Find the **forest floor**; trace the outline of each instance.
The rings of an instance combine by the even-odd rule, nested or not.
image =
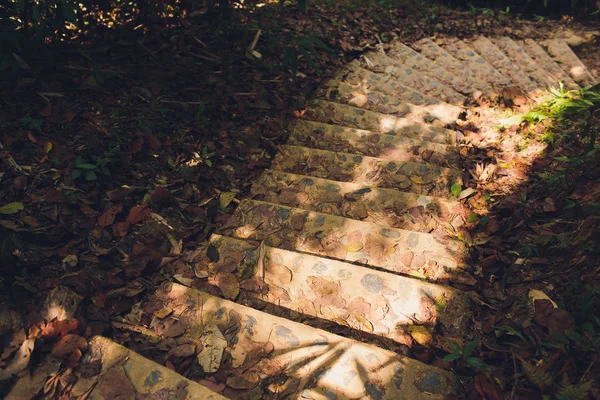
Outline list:
[[[435,6],[390,9],[379,6],[359,7],[350,5],[314,6],[305,14],[292,7],[265,7],[253,10],[238,9],[226,20],[208,12],[160,26],[100,30],[81,38],[81,44],[56,49],[56,66],[28,65],[25,75],[0,95],[1,137],[0,207],[13,202],[13,208],[0,214],[0,325],[4,351],[0,356],[0,372],[10,369],[13,355],[26,337],[37,337],[32,361],[51,351],[60,336],[70,332],[86,338],[99,334],[112,337],[114,319],[125,314],[158,283],[172,279],[166,266],[188,249],[193,249],[226,221],[257,175],[268,166],[278,144],[286,141],[285,123],[301,111],[317,85],[364,51],[398,37],[407,43],[437,34],[468,38],[476,34],[539,38],[556,31],[588,39],[582,32],[597,29],[566,18],[559,20],[524,20],[510,14],[485,10],[461,11]],[[508,95],[494,103],[481,103],[459,127],[472,145],[463,149],[465,171],[476,194],[463,201],[473,210],[468,226],[479,235],[472,247],[479,284],[467,289],[475,305],[474,330],[478,338],[474,355],[492,368],[477,370],[460,361],[445,363],[437,349],[414,348],[411,356],[458,372],[471,398],[537,398],[557,391],[562,376],[573,388],[600,375],[600,305],[598,229],[600,167],[597,153],[584,150],[583,145],[558,131],[549,145],[547,124],[512,126],[492,137],[480,135],[492,109],[515,108],[516,101]],[[70,324],[51,322],[52,315],[40,315],[46,295],[59,284],[68,287],[81,310]],[[330,48],[306,52],[299,58],[295,77],[281,65],[287,48],[308,48],[319,39]],[[600,70],[597,44],[589,41],[574,49],[591,70]],[[551,299],[532,314],[528,296],[541,292]],[[600,400],[600,382],[593,382],[588,391]],[[64,352],[72,365],[81,353]],[[20,168],[4,168],[10,156]],[[260,28],[261,33],[252,51],[248,50]],[[55,391],[69,384],[57,379]],[[528,104],[521,104],[516,111],[527,111]]]

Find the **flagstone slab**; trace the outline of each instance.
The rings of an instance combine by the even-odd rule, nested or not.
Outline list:
[[[452,56],[461,62],[478,77],[484,80],[497,89],[510,86],[511,79],[505,76],[490,64],[473,49],[462,40],[454,38],[444,39],[442,45],[443,49],[447,51]]]
[[[426,279],[434,281],[444,280],[463,281],[466,250],[464,244],[445,235],[428,234],[386,227],[382,225],[254,200],[243,200],[229,222],[226,229],[217,233],[241,239],[265,241],[265,245],[332,258],[343,261],[356,262],[389,271],[405,274],[419,274]],[[359,252],[349,252],[346,244],[355,241],[363,246]]]
[[[503,75],[511,78],[511,86],[518,86],[530,94],[534,94],[538,92],[540,88],[538,84],[529,78],[525,72],[520,69],[517,63],[512,60],[495,44],[488,38],[483,36],[480,36],[470,42],[471,46],[489,63],[502,73]]]
[[[457,92],[451,87],[446,85],[431,74],[427,74],[386,55],[380,52],[371,52],[363,55],[360,59],[360,67],[383,74],[389,75],[398,81],[421,92],[452,104],[461,104],[464,100],[464,96]]]
[[[542,67],[531,58],[518,43],[508,37],[500,37],[493,40],[496,45],[505,52],[506,55],[526,74],[541,87],[545,89],[556,87],[556,82],[554,82],[548,73],[544,71]]]
[[[284,145],[274,159],[271,168],[278,171],[287,172],[327,179],[370,186],[390,188],[425,195],[450,198],[452,196],[450,188],[455,183],[462,185],[462,174],[458,169],[445,168],[438,165],[404,161],[396,161],[353,154],[334,152],[289,145]]]
[[[384,114],[323,100],[315,100],[309,104],[303,116],[305,119],[330,124],[366,130],[409,138],[453,145],[457,143],[457,135],[456,131],[443,128],[429,124],[414,121],[405,118],[392,115]]]
[[[424,55],[456,76],[463,78],[472,86],[486,93],[493,93],[494,91],[490,84],[486,81],[484,76],[479,76],[465,64],[455,58],[431,39],[423,39],[413,44],[413,47],[419,51]]]
[[[427,233],[436,232],[444,234],[446,227],[459,213],[458,203],[454,200],[403,192],[391,189],[364,186],[352,183],[340,182],[301,175],[270,170],[266,170],[251,188],[255,199],[313,211],[385,225],[390,227]],[[305,185],[308,179],[314,183],[309,186]],[[332,188],[340,189],[333,192]]]
[[[316,317],[343,326],[390,339],[401,344],[412,345],[413,341],[409,333],[410,327],[416,325],[423,327],[432,335],[434,330],[441,329],[445,335],[458,336],[466,334],[471,313],[468,299],[464,293],[448,286],[430,283],[416,278],[392,274],[326,258],[265,246],[255,243],[252,249],[248,248],[248,242],[214,234],[209,241],[219,254],[230,254],[235,251],[243,253],[260,252],[261,264],[258,273],[266,285],[266,289],[255,297],[267,303],[262,310],[278,316],[284,316],[294,319],[300,314],[306,317]],[[350,242],[346,246],[349,251],[361,251],[359,243]],[[252,267],[253,258],[249,257],[247,266],[245,260],[241,262],[243,269]],[[218,261],[208,267],[214,270],[220,269]]]
[[[389,135],[371,131],[344,127],[305,120],[296,120],[291,126],[291,133],[288,139],[288,144],[346,153],[351,153],[393,160],[415,160],[443,166],[454,166],[458,163],[460,156],[457,147],[429,141],[409,138],[393,135]]]
[[[324,83],[324,86],[336,85],[337,82],[342,81],[360,89],[377,91],[394,96],[416,105],[423,105],[427,106],[432,105],[447,104],[432,96],[422,93],[411,87],[402,84],[388,74],[376,73],[360,67],[360,63],[357,59],[347,65],[346,67],[335,74],[333,79]],[[460,107],[454,105],[450,105],[455,109]],[[459,101],[464,103],[464,97]]]
[[[597,80],[588,69],[585,65],[576,55],[567,43],[562,39],[551,39],[540,42],[547,52],[562,68],[566,72],[578,83],[583,86],[592,86],[596,84]]]
[[[537,64],[543,68],[545,72],[549,73],[552,80],[556,83],[555,87],[559,87],[559,83],[563,83],[566,88],[575,90],[579,88],[579,85],[552,59],[537,42],[531,39],[526,39],[522,41],[517,42]]]
[[[388,46],[387,55],[399,61],[406,66],[411,67],[423,74],[433,77],[449,86],[459,93],[465,95],[469,95],[477,90],[469,81],[464,78],[462,74],[457,76],[447,70],[441,65],[412,49],[399,41],[394,41]]]
[[[162,287],[151,301],[174,311],[166,320],[175,318],[185,331],[183,337],[204,344],[205,352],[201,354],[202,364],[217,367],[204,375],[218,386],[224,385],[223,394],[228,397],[239,399],[294,398],[319,399],[354,399],[361,398],[378,400],[415,399],[444,399],[457,393],[458,382],[451,373],[380,348],[335,335],[328,332],[272,315],[177,284],[170,284]]]
[[[90,340],[88,353],[82,360],[76,371],[78,379],[71,390],[71,398],[86,398],[94,400],[115,399],[170,399],[193,400],[227,400],[227,398],[197,383],[183,377],[174,371],[158,364],[102,336],[95,336]],[[95,370],[98,372],[90,376],[90,372]]]
[[[418,122],[420,122],[442,126],[454,123],[460,114],[460,109],[447,103],[441,103],[429,105],[415,105],[406,101],[402,98],[373,90],[360,88],[345,82],[335,81],[330,81],[316,92],[315,97],[364,109],[386,114],[394,115]]]

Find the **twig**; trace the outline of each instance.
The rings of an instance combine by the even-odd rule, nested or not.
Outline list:
[[[166,103],[183,104],[198,105],[202,105],[206,104],[204,102],[192,101],[184,101],[174,100],[160,99],[162,100],[158,100],[162,103]]]
[[[591,362],[590,363],[588,367],[582,376],[579,383],[581,384],[583,381],[585,377],[593,365],[594,363],[593,361]]]
[[[215,62],[217,63],[221,63],[221,61],[220,59],[216,59],[212,57],[204,56],[199,54],[188,52],[186,53],[188,54],[195,57],[209,61]]]
[[[248,49],[251,53],[252,52],[256,46],[260,36],[263,30],[259,29],[256,34],[254,38],[252,43],[251,44]]]
[[[206,48],[208,48],[208,46],[202,41],[196,37],[192,38],[201,45],[205,47]]]
[[[551,277],[562,275],[570,273],[573,270],[571,269],[568,270],[559,272],[545,275],[541,277],[533,279],[531,279],[516,281],[506,282],[507,285],[514,285],[526,283],[538,282],[547,279]]]

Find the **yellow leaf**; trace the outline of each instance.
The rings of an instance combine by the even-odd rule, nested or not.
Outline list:
[[[344,246],[345,251],[349,253],[352,253],[357,252],[363,249],[363,244],[360,242],[352,242],[354,243],[349,243]]]
[[[426,327],[417,325],[412,325],[408,327],[408,331],[412,338],[418,343],[423,346],[431,346],[433,343],[433,338],[431,334]]]
[[[389,256],[393,255],[395,251],[395,247],[393,246],[386,248],[385,253],[385,255],[389,257]]]
[[[222,192],[220,195],[219,199],[220,201],[220,205],[222,208],[226,208],[233,200],[234,199],[236,194],[233,192]]]
[[[354,314],[352,316],[362,328],[366,329],[368,332],[373,333],[374,331],[374,327],[372,323],[364,317],[360,315]]]
[[[413,183],[418,184],[423,184],[425,183],[421,177],[417,176],[411,176],[410,178]]]
[[[47,155],[53,147],[52,143],[48,141],[44,146],[44,150]]]
[[[528,296],[534,307],[535,307],[535,301],[538,300],[549,300],[552,304],[554,308],[558,308],[558,305],[543,292],[539,290],[534,289],[530,289],[529,292]]]
[[[409,275],[413,277],[425,280],[426,278],[426,276],[420,272],[415,270],[409,272]]]

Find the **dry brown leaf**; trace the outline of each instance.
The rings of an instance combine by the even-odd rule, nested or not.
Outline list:
[[[88,345],[87,340],[79,335],[73,334],[67,334],[54,344],[52,348],[52,354],[56,357],[64,359],[67,358],[78,351],[87,349]]]
[[[197,355],[198,362],[203,369],[205,373],[213,373],[217,371],[221,362],[224,350],[227,346],[227,342],[220,330],[215,326],[208,326],[200,339],[204,347],[201,352]]]
[[[226,382],[228,386],[234,389],[252,389],[258,385],[260,381],[260,377],[257,373],[252,371],[248,371],[241,375],[229,377]]]
[[[0,370],[0,381],[6,380],[12,378],[12,376],[20,372],[26,368],[29,363],[30,357],[32,352],[33,352],[35,340],[32,338],[25,340],[21,345],[18,351],[16,352],[6,368]]]
[[[225,272],[218,272],[213,278],[208,281],[218,287],[225,298],[233,300],[238,296],[240,289],[239,281],[233,274]]]
[[[117,214],[118,214],[122,211],[122,207],[121,203],[111,207],[104,213],[99,217],[98,218],[98,225],[101,227],[106,227],[113,224],[115,218]]]
[[[265,264],[265,280],[268,282],[281,287],[284,287],[292,281],[293,275],[292,271],[288,268],[285,265],[273,262],[270,262]]]

